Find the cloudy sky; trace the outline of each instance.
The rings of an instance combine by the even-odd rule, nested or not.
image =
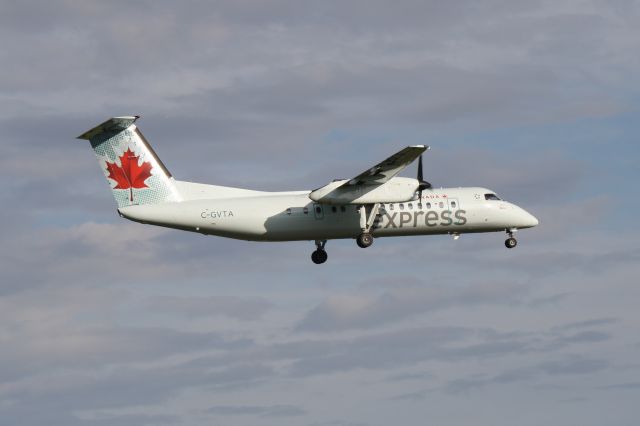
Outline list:
[[[0,1],[0,412],[1,424],[86,426],[99,425],[297,425],[322,426],[443,425],[636,424],[640,394],[639,232],[637,228],[640,114],[640,4],[636,1],[288,1]],[[309,262],[313,243],[249,243],[147,227],[118,218],[114,201],[87,143],[73,138],[110,116],[142,114],[139,126],[178,179],[270,190],[310,189],[356,173],[408,144],[425,143],[433,147],[425,158],[425,177],[437,186],[486,186],[538,216],[541,226],[520,233],[518,249],[506,251],[503,234],[469,235],[455,242],[446,236],[382,239],[365,251],[350,241],[329,241],[329,262],[320,267]]]

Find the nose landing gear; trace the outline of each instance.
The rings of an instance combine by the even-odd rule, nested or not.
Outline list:
[[[312,262],[316,264],[321,264],[326,262],[328,258],[327,253],[324,248],[326,244],[327,240],[316,240],[315,243],[317,248],[311,255]]]
[[[505,246],[510,249],[515,248],[517,245],[517,241],[514,237],[513,235],[515,231],[516,230],[511,229],[507,230],[508,237],[505,241]]]

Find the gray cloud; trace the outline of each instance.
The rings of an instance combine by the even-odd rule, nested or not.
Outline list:
[[[386,378],[386,380],[393,381],[418,380],[431,379],[435,377],[434,374],[427,372],[416,372],[412,373],[410,372],[408,373],[403,373],[392,375]]]
[[[207,409],[207,413],[222,416],[239,416],[246,415],[268,417],[287,417],[300,416],[306,414],[305,410],[299,407],[291,405],[256,406],[250,406],[243,405],[239,406],[215,406]]]
[[[587,320],[574,322],[562,325],[557,327],[557,328],[562,330],[579,329],[583,328],[592,327],[611,325],[616,323],[620,320],[616,318],[595,318]]]
[[[628,382],[626,383],[618,383],[609,385],[601,386],[600,385],[599,389],[608,390],[631,390],[631,391],[640,389],[640,382]]]
[[[41,383],[16,384],[2,392],[2,396],[16,402],[8,407],[0,410],[6,418],[21,417],[26,424],[41,424],[40,412],[73,413],[83,411],[86,417],[94,410],[144,406],[164,402],[185,389],[194,387],[200,389],[235,389],[249,386],[254,387],[258,383],[273,374],[271,369],[260,365],[240,365],[220,370],[205,372],[186,363],[172,366],[168,365],[154,368],[123,368],[98,375],[86,373],[81,375],[48,377]],[[131,421],[137,418],[140,421],[152,422],[157,416],[135,415],[131,416],[111,415],[102,420],[91,419],[81,421],[65,413],[61,418],[70,419],[71,424],[91,424],[112,421]],[[290,410],[273,408],[272,415],[286,415]],[[160,415],[157,421],[170,423],[174,417],[170,416]],[[32,410],[35,405],[40,410]],[[103,413],[97,417],[104,417]]]
[[[263,298],[243,298],[232,296],[216,296],[205,298],[165,296],[159,296],[149,300],[149,307],[154,310],[178,314],[190,317],[213,316],[220,315],[227,316],[244,321],[254,321],[260,319],[271,306],[271,304]]]
[[[602,359],[596,359],[584,358],[580,356],[572,356],[559,361],[550,361],[544,362],[532,367],[509,370],[492,377],[476,377],[453,380],[444,387],[447,392],[457,393],[466,392],[477,390],[493,384],[507,384],[525,381],[534,382],[543,375],[584,375],[593,374],[601,371],[608,367],[608,362]]]
[[[471,306],[476,305],[513,303],[523,292],[523,288],[517,285],[497,282],[471,286],[427,286],[426,283],[417,282],[413,285],[390,289],[375,297],[371,297],[356,295],[334,297],[323,302],[308,312],[296,328],[300,331],[332,331],[356,328],[369,328],[411,317],[419,314],[457,306]]]
[[[126,426],[137,426],[141,425],[148,426],[170,424],[170,425],[179,424],[179,420],[178,416],[164,415],[130,414],[109,416],[93,418],[81,418],[70,413],[54,410],[48,410],[44,411],[31,409],[24,407],[17,408],[15,407],[4,412],[5,418],[13,418],[20,419],[23,425],[28,426],[34,426],[49,422],[57,424],[63,424],[71,426],[99,426],[103,425]]]
[[[559,336],[555,333],[500,332],[495,330],[458,327],[422,327],[424,328],[402,329],[348,338],[301,340],[276,344],[269,347],[257,347],[236,359],[248,361],[261,359],[290,360],[289,373],[296,377],[364,369],[381,369],[414,365],[425,361],[460,362],[469,360],[492,359],[512,355],[522,355],[528,353],[543,353],[556,352],[577,344],[606,341],[609,337],[606,333],[586,332],[577,337],[575,335]],[[568,372],[582,368],[600,368],[601,365],[591,364],[579,358],[569,358],[565,364],[555,363],[541,364],[537,368],[548,373],[554,370]]]
[[[579,357],[573,357],[569,359],[560,361],[553,361],[542,363],[537,367],[548,374],[586,374],[602,370],[608,366],[608,362],[600,359],[586,359]]]
[[[16,332],[2,339],[5,349],[0,357],[3,368],[0,372],[0,380],[10,380],[45,371],[69,368],[86,368],[144,361],[150,362],[181,353],[217,348],[247,347],[251,342],[244,340],[228,340],[214,333],[191,333],[159,328],[113,328],[109,329],[93,327],[74,328],[64,325],[60,327],[43,326],[39,329],[33,326],[29,327],[20,334]],[[30,336],[28,342],[23,339],[25,331]],[[80,349],[83,356],[76,356]]]
[[[131,414],[127,415],[122,415],[110,416],[102,418],[96,418],[80,420],[71,420],[71,423],[64,423],[69,425],[78,424],[92,425],[127,426],[150,426],[166,424],[172,425],[180,423],[179,417],[168,415],[152,415]]]

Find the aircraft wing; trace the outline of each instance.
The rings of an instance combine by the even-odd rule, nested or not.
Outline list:
[[[381,184],[385,183],[409,165],[425,151],[429,147],[424,145],[414,145],[405,148],[353,178],[348,181],[344,185]]]
[[[389,181],[421,155],[428,147],[424,145],[414,145],[405,148],[350,180],[337,180],[313,191],[309,194],[309,198],[316,202],[330,204],[370,204],[382,202],[386,203],[393,202],[404,202],[415,196],[420,184],[419,180],[411,178],[396,178],[391,188]]]

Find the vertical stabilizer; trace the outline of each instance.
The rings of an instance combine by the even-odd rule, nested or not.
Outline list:
[[[79,136],[78,139],[89,140],[103,172],[108,181],[119,208],[131,205],[154,204],[181,200],[173,178],[134,123],[140,117],[136,116],[125,116],[112,118]]]

